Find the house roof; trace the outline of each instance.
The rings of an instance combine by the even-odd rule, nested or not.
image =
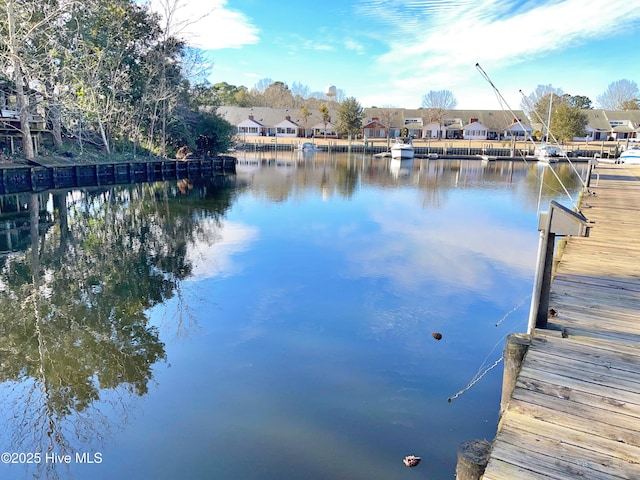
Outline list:
[[[521,122],[516,122],[509,126],[505,129],[506,131],[517,132],[524,132],[522,131],[532,132],[532,128],[525,124]]]
[[[308,119],[303,117],[301,109],[278,109],[266,107],[244,107],[222,106],[217,108],[217,113],[233,125],[238,126],[252,115],[258,125],[268,127],[283,126],[288,115],[293,126],[309,128],[324,128],[323,116],[318,110],[310,109]],[[521,121],[527,131],[531,130],[530,124],[522,109],[509,112],[501,110],[451,110],[446,112],[443,123],[449,124],[453,121],[457,125],[449,125],[450,128],[464,129],[469,127],[471,120],[480,124],[491,132],[502,132],[512,129],[515,117]],[[437,127],[437,122],[430,124],[429,109],[377,108],[364,108],[363,113],[365,128],[376,126],[372,119],[377,117],[377,126],[385,128],[432,129]],[[605,132],[631,132],[640,128],[640,110],[617,111],[588,109],[581,112],[587,115],[589,130]],[[330,114],[333,121],[337,119],[336,110],[331,110]],[[627,124],[612,127],[611,123],[625,122]],[[418,122],[406,121],[413,119],[421,119],[422,123]]]
[[[594,130],[605,131],[609,131],[611,128],[608,117],[605,112],[601,110],[596,110],[589,109],[585,110],[580,111],[587,116],[588,123],[588,127]]]
[[[237,124],[237,126],[242,127],[250,127],[257,126],[262,127],[263,125],[259,122],[258,122],[254,119],[252,119],[248,118],[244,120]]]
[[[363,125],[363,129],[372,128],[386,128],[386,124],[385,126],[379,119],[374,119]]]
[[[324,120],[320,122],[315,124],[310,127],[311,128],[315,130],[316,129],[324,130],[325,129],[325,125]],[[335,129],[335,124],[331,122],[327,122],[326,125],[326,130],[329,131],[334,131]]]
[[[605,116],[609,121],[627,121],[637,126],[640,122],[640,110],[615,111],[607,110],[600,110]]]
[[[297,128],[298,126],[297,124],[290,120],[285,119],[279,123],[274,126],[279,127],[290,127]]]
[[[237,126],[244,120],[249,118],[249,115],[253,115],[254,119],[267,127],[273,127],[279,124],[289,116],[292,122],[301,127],[311,128],[311,126],[322,121],[322,114],[317,110],[309,109],[309,117],[305,120],[300,109],[284,109],[264,107],[247,107],[221,106],[216,109],[217,114],[228,121],[233,125]],[[329,110],[332,119],[336,118],[336,111]]]
[[[475,121],[463,127],[463,130],[487,130],[487,126],[486,128],[481,122]]]

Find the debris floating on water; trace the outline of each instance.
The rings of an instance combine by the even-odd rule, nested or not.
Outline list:
[[[406,456],[403,460],[403,462],[408,468],[417,466],[420,462],[422,458],[412,455],[408,455],[410,456]]]
[[[433,332],[432,335],[433,338],[437,340],[441,340],[443,336],[442,335],[441,333],[437,332]]]

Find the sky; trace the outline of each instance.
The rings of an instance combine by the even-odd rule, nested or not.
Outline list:
[[[211,68],[208,80],[214,84],[220,82],[251,88],[266,78],[292,86],[294,82],[307,86],[313,92],[324,92],[332,84],[347,97],[354,97],[364,107],[420,108],[426,92],[449,89],[457,99],[457,109],[519,109],[524,95],[529,95],[540,85],[551,85],[567,94],[588,96],[594,105],[612,82],[623,79],[640,83],[640,0],[323,0],[151,0],[152,7],[177,1],[172,28],[190,44],[200,49]],[[480,65],[497,89],[499,96],[475,65]]]

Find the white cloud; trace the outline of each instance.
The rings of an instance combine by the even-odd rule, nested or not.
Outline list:
[[[439,2],[428,0],[399,0],[394,8],[373,0],[362,0],[360,12],[382,22],[386,26],[389,50],[378,58],[376,65],[380,72],[393,72],[391,89],[406,93],[442,89],[469,88],[469,75],[477,75],[473,67],[477,62],[493,71],[515,69],[517,65],[621,32],[640,19],[640,0],[612,0],[603,8],[588,6],[581,0],[527,2],[517,5],[512,0],[456,1]]]
[[[219,227],[214,219],[200,227],[206,232],[207,241],[200,241],[192,243],[189,247],[188,258],[193,263],[192,280],[198,281],[219,276],[230,275],[236,273],[240,267],[233,262],[233,256],[247,249],[252,242],[257,238],[258,232],[257,228],[241,224],[228,222]]]
[[[216,50],[228,48],[239,48],[245,45],[256,44],[259,40],[259,31],[243,13],[228,8],[226,0],[210,0],[206,2],[196,1],[178,0],[171,24],[174,31],[191,45],[206,50]],[[150,8],[165,17],[166,5],[174,2],[170,0],[150,0]]]
[[[348,38],[344,41],[344,45],[347,50],[350,50],[355,52],[359,54],[364,54],[365,52],[365,46],[360,43],[352,39]]]
[[[537,248],[537,236],[527,231],[508,225],[502,225],[495,219],[464,215],[464,222],[453,211],[448,218],[434,218],[423,211],[412,211],[403,204],[405,200],[388,199],[385,204],[376,206],[376,210],[371,212],[371,220],[380,226],[381,236],[389,240],[370,245],[356,251],[346,239],[343,246],[351,251],[348,275],[387,278],[391,287],[401,291],[419,291],[423,289],[423,277],[415,272],[428,272],[439,279],[438,287],[431,290],[433,294],[441,294],[437,288],[445,290],[454,285],[479,294],[501,296],[495,291],[497,280],[491,269],[501,270],[510,274],[526,276],[533,272]],[[400,244],[392,240],[399,237],[405,238],[405,242]],[[351,233],[344,237],[357,238],[357,234]],[[404,212],[401,216],[396,212]]]

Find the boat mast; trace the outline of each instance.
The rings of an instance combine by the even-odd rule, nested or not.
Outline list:
[[[550,131],[550,127],[551,115],[552,107],[553,93],[550,93],[550,98],[548,114],[547,123],[546,128],[547,126],[547,134],[545,139],[545,143],[549,142]]]

